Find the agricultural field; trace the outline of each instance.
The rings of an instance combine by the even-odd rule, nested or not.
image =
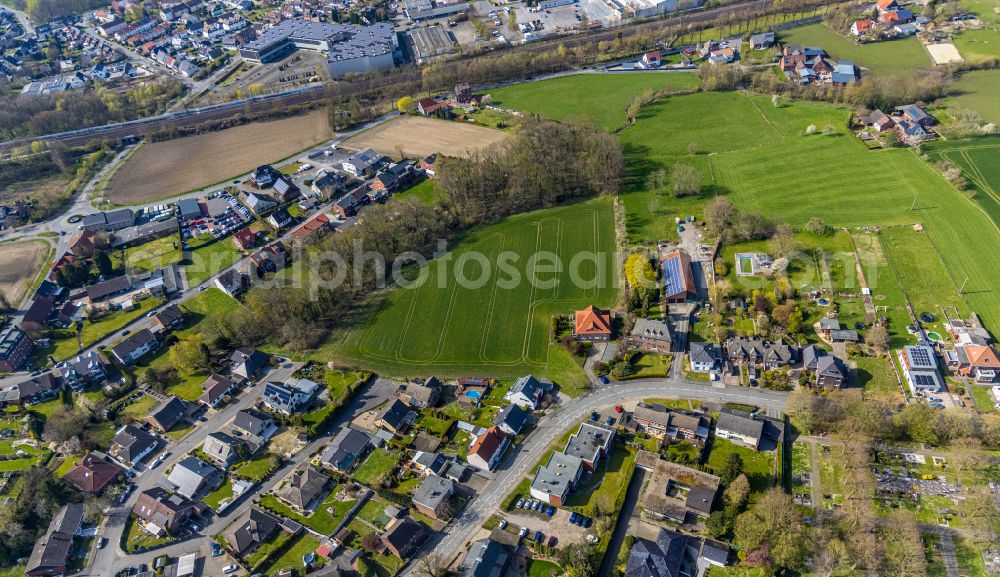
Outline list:
[[[607,131],[612,131],[622,126],[626,120],[626,108],[633,99],[648,90],[657,91],[666,89],[677,90],[697,89],[699,82],[697,77],[689,72],[671,73],[628,73],[584,74],[506,86],[489,90],[495,106],[522,111],[528,111],[550,119],[561,121],[572,119],[594,122]]]
[[[529,371],[546,373],[549,350],[548,333],[552,313],[564,314],[587,305],[608,306],[616,302],[618,291],[615,281],[614,230],[611,199],[601,200],[523,214],[465,234],[447,256],[432,261],[421,276],[425,282],[392,291],[371,321],[347,334],[339,346],[339,357],[395,375],[419,374],[462,375],[485,371],[498,377],[515,377]],[[553,252],[563,264],[559,273],[544,259],[530,258],[541,251]],[[587,250],[596,254],[596,259],[571,264],[572,257]],[[570,268],[577,268],[581,287],[571,280]],[[512,257],[499,264],[497,259],[502,251]]]
[[[47,242],[36,240],[31,240],[0,245],[0,293],[5,301],[16,309],[32,287],[46,262],[51,250]]]
[[[348,148],[361,149],[371,147],[390,157],[399,157],[398,150],[402,150],[403,154],[410,157],[425,156],[434,153],[460,157],[468,156],[472,152],[490,147],[503,141],[507,137],[504,132],[468,123],[446,121],[438,119],[419,116],[401,116],[381,124],[344,141],[343,145]]]
[[[862,79],[868,71],[880,76],[901,77],[909,77],[920,70],[932,68],[932,61],[918,40],[912,36],[904,39],[871,43],[860,45],[822,24],[814,24],[790,29],[780,34],[780,42],[822,47],[832,58],[851,60],[862,69]]]
[[[317,110],[308,114],[267,122],[258,122],[218,131],[145,145],[126,161],[112,176],[107,193],[109,201],[119,205],[137,205],[173,197],[188,191],[199,189],[247,173],[261,164],[272,163],[331,138],[333,134],[328,127],[325,110]]]
[[[946,106],[971,109],[979,113],[986,122],[1000,123],[1000,100],[996,96],[996,92],[1000,85],[1000,70],[986,70],[984,71],[974,71],[962,74],[954,85],[957,95],[947,98],[943,101]],[[1000,48],[1000,37],[998,37],[998,48]]]

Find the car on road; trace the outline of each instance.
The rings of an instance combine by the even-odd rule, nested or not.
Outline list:
[[[238,566],[234,564],[231,564],[226,566],[222,569],[224,574],[229,574],[234,572],[238,570]]]
[[[104,537],[102,537],[98,540],[97,545],[97,549],[102,549],[107,545],[108,541],[108,539]]]
[[[130,334],[131,332],[131,330],[130,329],[126,329],[121,332],[122,337],[123,336],[126,336]]]
[[[599,380],[601,383],[606,385],[610,383],[610,381],[608,377],[604,375],[599,376]]]
[[[524,537],[528,532],[529,531],[527,527],[523,527],[523,525],[518,533],[520,537]]]
[[[145,315],[148,318],[153,317],[157,312],[158,311],[152,310]]]

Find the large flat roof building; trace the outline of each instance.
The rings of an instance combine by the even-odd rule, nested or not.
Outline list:
[[[399,48],[393,25],[384,21],[368,26],[355,26],[325,22],[314,22],[297,19],[290,19],[281,22],[260,34],[257,39],[243,45],[240,49],[241,56],[249,62],[268,62],[280,59],[297,49],[326,53],[331,76],[341,77],[349,73],[359,73],[374,69],[387,69],[395,65],[393,53]]]

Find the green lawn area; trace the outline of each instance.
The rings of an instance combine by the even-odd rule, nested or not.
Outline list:
[[[890,393],[900,393],[900,386],[888,359],[883,358],[865,357],[856,357],[851,359],[858,364],[857,373],[858,384],[868,391],[878,391]]]
[[[14,446],[10,440],[0,441],[0,455],[15,455],[18,450],[22,451],[28,454],[28,456],[15,458],[10,460],[0,461],[0,472],[23,471],[28,469],[45,459],[50,452],[48,449],[36,449],[28,445],[20,445]]]
[[[945,105],[951,107],[967,108],[975,111],[982,115],[987,122],[1000,123],[1000,99],[996,98],[996,92],[1000,84],[1000,70],[987,70],[985,71],[974,71],[962,74],[958,81],[954,84],[954,88],[958,91],[958,95],[945,99]],[[996,48],[1000,51],[1000,35],[997,35]]]
[[[247,566],[256,569],[275,551],[279,550],[289,541],[295,537],[291,534],[283,531],[278,531],[275,537],[269,541],[264,543],[253,552],[246,556],[244,560]]]
[[[575,357],[560,344],[553,343],[548,345],[548,361],[545,376],[558,386],[561,392],[571,397],[576,397],[587,393],[590,387],[589,379]]]
[[[908,77],[917,71],[932,68],[932,61],[916,38],[910,37],[899,40],[877,42],[860,45],[822,24],[814,24],[809,26],[796,27],[780,33],[780,41],[784,43],[793,43],[822,47],[832,58],[852,60],[856,65],[870,70],[879,76]],[[867,75],[863,69],[862,80]]]
[[[635,461],[636,449],[621,445],[615,445],[610,457],[591,477],[587,482],[581,484],[577,492],[571,494],[566,507],[588,516],[593,516],[596,509],[606,512],[616,511],[620,508],[630,480],[635,468]]]
[[[529,212],[465,234],[448,256],[430,262],[426,283],[393,291],[371,321],[351,331],[343,340],[332,345],[340,349],[334,356],[392,375],[420,375],[457,376],[485,373],[499,378],[521,376],[527,372],[546,374],[549,351],[548,333],[552,312],[567,313],[587,305],[607,306],[617,301],[618,288],[612,282],[615,234],[611,199],[607,198],[558,208]],[[596,283],[584,282],[580,287],[569,279],[570,258],[583,251],[593,251],[602,262],[599,268],[592,259],[580,264],[579,279],[598,279]],[[552,251],[565,263],[560,273],[543,273],[529,257],[539,251]],[[495,261],[502,251],[512,257],[510,262],[519,281],[504,285],[505,277],[514,280],[515,273],[502,271]],[[456,282],[456,272],[460,265],[459,277],[479,283]],[[539,282],[529,282],[529,271]]]
[[[425,432],[436,437],[443,437],[446,435],[454,421],[449,419],[450,420],[441,419],[425,414],[418,419],[417,424]]]
[[[179,238],[176,233],[144,244],[126,249],[113,256],[118,256],[124,253],[125,266],[135,271],[151,271],[179,261],[181,256]]]
[[[232,484],[229,479],[226,479],[219,488],[205,496],[202,501],[211,508],[216,511],[218,511],[221,502],[225,500],[230,500],[234,494]]]
[[[93,322],[88,319],[84,320],[81,336],[84,347],[88,347],[109,335],[119,330],[129,323],[165,303],[164,299],[154,297],[141,300],[134,309],[116,311]],[[53,330],[52,345],[44,352],[60,360],[64,360],[78,353],[79,347],[75,329]]]
[[[303,573],[304,573],[303,556],[316,550],[320,544],[312,535],[306,532],[302,532],[296,535],[288,549],[280,556],[273,560],[264,571],[264,575],[268,576],[273,575],[286,568],[294,568]]]
[[[125,548],[127,552],[132,553],[136,552],[141,548],[147,549],[171,542],[175,540],[172,536],[166,535],[157,537],[147,532],[141,528],[135,516],[130,516],[128,522],[129,526]]]
[[[373,554],[371,558],[377,577],[391,577],[397,574],[406,562],[391,554],[383,555]]]
[[[148,415],[153,406],[157,403],[156,399],[147,395],[145,395],[131,403],[121,412],[126,416],[130,417],[135,420],[143,420],[146,415]]]
[[[529,559],[526,571],[527,577],[558,577],[564,573],[563,569],[557,564],[549,561]]]
[[[393,195],[398,199],[414,198],[423,204],[429,206],[440,200],[440,194],[434,181],[430,179],[426,179],[404,191]]]
[[[826,453],[821,445],[819,449],[820,491],[824,494],[828,494],[832,496],[832,501],[835,503],[840,501],[844,492],[844,480],[845,470],[843,462],[843,452],[842,448],[832,445]],[[826,504],[830,501],[824,498],[822,503]]]
[[[243,256],[229,237],[227,237],[200,247],[190,253],[190,263],[185,268],[189,286],[193,287],[199,285],[222,270],[230,266]]]
[[[357,502],[353,500],[345,501],[339,501],[334,498],[339,488],[334,488],[329,494],[323,503],[319,505],[311,515],[304,516],[296,512],[280,501],[271,493],[260,498],[261,505],[282,515],[305,525],[322,534],[330,535],[345,516]]]
[[[675,91],[695,89],[700,85],[696,76],[688,72],[678,73],[639,73],[583,74],[507,86],[490,90],[496,107],[532,112],[554,120],[583,119],[595,122],[604,129],[610,131],[622,126],[626,120],[625,109],[633,99],[648,90],[657,91],[666,89]]]
[[[389,475],[399,462],[400,456],[396,451],[379,450],[377,451],[372,451],[370,455],[360,467],[354,472],[353,477],[357,482],[364,484],[370,487],[376,487],[380,483],[382,479]]]
[[[386,501],[378,496],[374,496],[366,501],[362,508],[358,511],[357,516],[377,526],[382,527],[382,522],[385,517],[384,510],[390,504]]]
[[[265,453],[255,457],[249,461],[244,462],[232,468],[232,473],[241,478],[256,482],[258,482],[262,480],[279,466],[280,462],[279,457]]]
[[[748,476],[753,493],[760,493],[771,487],[773,477],[775,453],[771,452],[758,452],[738,445],[728,440],[715,437],[712,441],[712,446],[707,463],[708,467],[718,472],[722,469],[730,454],[738,454],[743,460],[743,472]]]
[[[993,397],[990,386],[980,385],[970,385],[966,387],[968,389],[975,400],[976,404],[980,411],[986,413],[988,412],[993,413],[997,412],[996,406],[998,401]]]
[[[661,378],[665,377],[670,365],[669,357],[666,360],[660,355],[643,353],[636,355],[632,362],[636,372],[629,378]]]
[[[973,62],[981,62],[1000,57],[1000,15],[993,11],[996,6],[995,0],[959,0],[959,4],[962,9],[975,13],[987,28],[976,30],[963,31],[955,36],[954,43],[965,60]]]

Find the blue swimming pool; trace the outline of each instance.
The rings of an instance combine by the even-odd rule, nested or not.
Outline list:
[[[467,391],[465,394],[467,398],[475,400],[475,399],[479,399],[481,397],[481,393],[478,391]]]

